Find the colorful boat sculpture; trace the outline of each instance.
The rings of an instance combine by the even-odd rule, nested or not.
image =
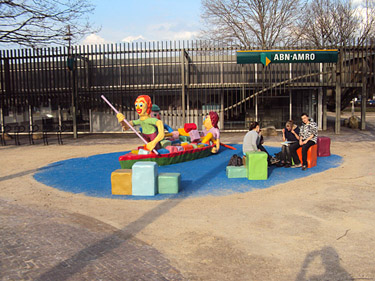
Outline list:
[[[138,155],[131,152],[128,153],[119,157],[119,161],[122,169],[131,169],[134,163],[141,161],[149,161],[156,162],[160,166],[174,164],[189,161],[206,157],[212,155],[211,150],[216,145],[211,145],[203,147],[189,150],[156,155],[155,153],[144,155]]]

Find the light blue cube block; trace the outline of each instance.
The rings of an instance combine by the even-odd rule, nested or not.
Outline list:
[[[142,149],[139,149],[138,154],[139,155],[146,155],[150,154],[150,151]]]
[[[132,167],[132,195],[137,196],[154,196],[158,190],[157,186],[158,180],[157,182],[158,172],[158,166],[156,162],[146,162],[140,161],[135,163]]]

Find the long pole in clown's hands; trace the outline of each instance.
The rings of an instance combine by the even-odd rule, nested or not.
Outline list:
[[[134,128],[124,117],[124,120],[123,120],[138,137],[147,145],[148,143]],[[106,99],[104,95],[101,95],[101,97],[112,109],[117,114],[120,112]],[[158,155],[159,153],[154,149],[153,148],[153,152]]]

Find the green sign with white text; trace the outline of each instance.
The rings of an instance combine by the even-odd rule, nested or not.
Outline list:
[[[338,49],[332,50],[273,50],[241,51],[237,51],[237,64],[250,64],[261,63],[265,66],[271,63],[336,63],[338,59]]]

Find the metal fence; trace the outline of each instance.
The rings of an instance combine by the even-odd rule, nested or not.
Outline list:
[[[339,63],[270,64],[266,68],[261,64],[239,65],[236,61],[236,48],[217,43],[198,41],[131,43],[87,46],[74,46],[70,49],[59,47],[39,49],[4,50],[0,52],[0,69],[1,123],[3,132],[5,125],[23,124],[29,126],[35,123],[45,127],[50,123],[65,127],[69,131],[84,131],[99,132],[119,130],[112,112],[99,97],[103,94],[131,120],[137,118],[134,108],[134,101],[139,94],[148,94],[160,108],[163,121],[176,129],[187,122],[193,122],[201,126],[203,116],[211,110],[218,111],[220,118],[219,126],[223,129],[246,129],[250,120],[259,120],[263,126],[274,126],[279,129],[286,120],[297,117],[302,111],[306,111],[317,120],[324,115],[325,106],[336,110],[358,95],[372,96],[374,87],[374,61],[375,48],[372,43],[362,46],[339,47]]]

